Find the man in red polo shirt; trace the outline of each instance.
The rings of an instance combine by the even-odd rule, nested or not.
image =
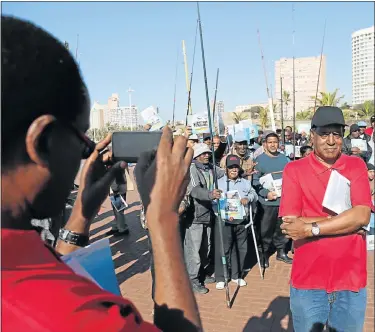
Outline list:
[[[370,120],[371,126],[369,128],[365,129],[365,133],[370,136],[372,136],[373,132],[374,132],[375,124],[375,116],[371,116]]]
[[[366,305],[367,258],[366,241],[360,229],[368,224],[372,205],[366,167],[365,163],[359,158],[341,154],[345,123],[341,109],[334,107],[320,107],[314,114],[311,125],[311,137],[315,151],[307,157],[288,164],[284,170],[282,194],[279,214],[284,222],[281,227],[285,235],[294,240],[295,254],[292,267],[290,291],[290,302],[295,332],[322,331],[325,325],[339,332],[360,332],[363,328]],[[322,206],[329,179],[334,170],[350,181],[350,192],[351,208],[337,215]]]
[[[64,206],[82,159],[87,159],[81,174],[81,181],[76,201],[69,220],[60,233],[56,249],[58,253],[64,255],[88,244],[90,226],[102,203],[108,194],[110,185],[125,166],[125,162],[119,162],[108,169],[105,165],[110,155],[105,149],[111,141],[110,136],[96,145],[87,138],[85,132],[89,127],[89,96],[75,60],[65,47],[48,33],[32,24],[15,18],[1,16],[1,71],[2,75],[1,128],[2,139],[1,172],[1,259],[1,330],[5,332],[49,332],[142,331],[175,330],[177,326],[182,331],[202,330],[196,302],[193,295],[184,263],[177,210],[187,188],[187,175],[193,155],[192,149],[186,149],[187,139],[179,136],[172,145],[172,131],[166,127],[161,138],[156,157],[146,153],[138,161],[137,183],[146,210],[155,266],[155,326],[144,321],[138,311],[130,301],[105,291],[89,280],[74,273],[72,269],[61,261],[57,253],[42,242],[38,233],[32,228],[31,220],[56,216]]]

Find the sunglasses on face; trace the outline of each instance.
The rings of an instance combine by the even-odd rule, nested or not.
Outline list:
[[[64,123],[65,126],[71,130],[81,143],[82,145],[82,159],[88,159],[93,152],[94,152],[96,145],[96,143],[91,140],[87,135],[73,125],[68,123]]]

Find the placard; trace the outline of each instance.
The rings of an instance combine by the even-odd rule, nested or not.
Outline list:
[[[197,134],[210,133],[209,126],[208,118],[208,114],[206,113],[198,113],[192,115],[192,130],[193,134]]]
[[[367,141],[362,139],[351,139],[351,145],[352,147],[356,147],[358,148],[363,152],[367,152]]]

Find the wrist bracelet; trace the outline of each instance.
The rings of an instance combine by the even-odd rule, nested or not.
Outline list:
[[[67,243],[78,246],[83,247],[87,246],[89,243],[89,236],[81,234],[68,230],[64,229],[60,229],[59,234],[59,239]]]

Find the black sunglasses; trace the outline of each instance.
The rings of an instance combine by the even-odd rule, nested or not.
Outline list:
[[[64,122],[64,125],[72,131],[75,135],[81,142],[83,144],[82,155],[82,159],[88,159],[93,152],[94,152],[96,145],[96,143],[90,139],[87,135],[73,125],[68,123]]]

